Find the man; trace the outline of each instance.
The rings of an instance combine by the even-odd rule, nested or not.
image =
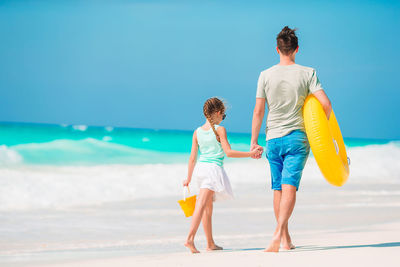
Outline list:
[[[287,26],[277,35],[277,51],[280,57],[280,63],[260,73],[258,83],[255,106],[253,115],[252,128],[251,148],[258,146],[257,142],[265,111],[265,105],[267,101],[268,111],[266,126],[266,155],[270,165],[272,190],[274,190],[274,196],[273,205],[277,226],[270,244],[264,251],[269,252],[278,252],[280,248],[288,250],[296,248],[292,243],[288,228],[288,221],[294,208],[296,199],[296,192],[299,187],[302,172],[310,150],[304,126],[304,122],[302,114],[302,108],[306,97],[311,93],[320,101],[328,119],[332,110],[331,104],[322,87],[317,77],[314,69],[296,64],[295,57],[298,50],[298,39],[294,30]]]

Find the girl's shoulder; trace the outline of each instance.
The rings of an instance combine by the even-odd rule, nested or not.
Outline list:
[[[219,132],[225,131],[226,133],[226,128],[224,127],[225,126],[215,125],[215,129],[218,133]]]
[[[216,125],[215,126],[216,131],[220,132],[221,131],[226,131],[226,128],[224,126]]]
[[[202,131],[200,132],[204,132],[208,131],[202,128],[204,126],[200,126],[194,131],[198,132]]]
[[[197,131],[208,132],[212,131],[211,127],[208,129],[204,129],[203,126],[204,125],[200,126],[194,131]],[[214,125],[214,128],[217,129],[222,126],[217,125]]]

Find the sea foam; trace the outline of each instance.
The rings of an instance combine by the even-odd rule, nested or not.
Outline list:
[[[143,164],[139,165],[121,164],[113,164],[89,166],[67,166],[16,164],[8,164],[0,168],[0,211],[43,209],[61,209],[73,207],[102,205],[108,203],[130,201],[142,198],[155,198],[173,196],[180,199],[182,182],[186,177],[187,165],[183,163],[173,163],[171,164]],[[384,145],[348,148],[348,154],[351,159],[350,174],[347,184],[364,184],[368,183],[381,184],[400,183],[400,167],[398,163],[400,159],[400,148],[397,144],[392,143]],[[259,160],[242,159],[226,160],[225,168],[231,181],[234,192],[243,192],[243,185],[250,184],[269,187],[270,172],[267,160],[263,157]],[[302,184],[319,182],[326,183],[319,170],[314,158],[310,157],[303,172]],[[6,160],[17,162],[20,160],[19,156],[2,145],[0,151],[1,156],[7,155]],[[196,181],[192,181],[192,188],[197,188]]]
[[[87,130],[88,126],[86,125],[73,125],[72,127],[74,130],[85,131]]]
[[[23,158],[18,152],[9,148],[5,145],[0,145],[0,166],[3,165],[15,164],[20,163],[22,162]]]

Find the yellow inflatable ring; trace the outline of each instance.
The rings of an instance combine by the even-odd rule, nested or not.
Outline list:
[[[303,114],[306,132],[312,152],[321,171],[326,180],[331,184],[337,186],[342,186],[348,178],[349,174],[349,164],[344,143],[340,129],[333,110],[328,121],[322,106],[315,96],[309,95],[306,99],[303,108]]]

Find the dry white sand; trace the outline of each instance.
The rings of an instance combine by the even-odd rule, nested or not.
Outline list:
[[[400,222],[372,226],[362,229],[327,233],[317,232],[310,232],[301,234],[297,241],[298,248],[291,251],[282,251],[278,253],[264,253],[261,248],[243,247],[242,249],[228,250],[217,252],[204,252],[197,254],[190,254],[189,252],[149,255],[89,260],[71,261],[59,263],[37,265],[43,267],[98,267],[165,266],[297,266],[332,266],[336,267],[345,266],[400,266],[399,256],[400,252]]]

